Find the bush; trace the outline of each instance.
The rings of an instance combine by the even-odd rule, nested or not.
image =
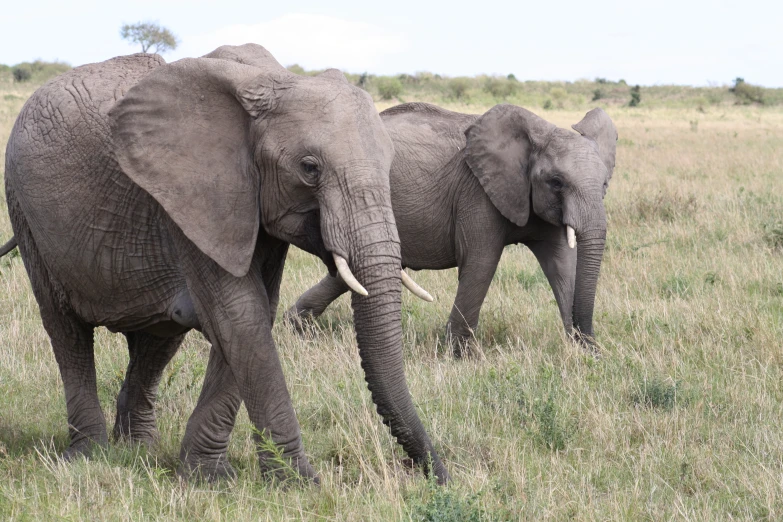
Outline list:
[[[633,404],[655,409],[672,410],[678,401],[678,394],[677,383],[670,383],[656,377],[651,379],[644,379],[635,392],[631,395],[631,401]]]
[[[605,93],[602,89],[598,88],[593,91],[593,96],[591,101],[597,101],[605,97]]]
[[[14,80],[17,82],[24,82],[29,81],[32,77],[32,69],[29,64],[21,64],[16,66],[12,69],[13,73]]]
[[[565,88],[559,87],[555,87],[550,90],[550,96],[556,107],[560,109],[564,108],[564,103],[566,99],[568,94]]]
[[[640,85],[635,85],[637,86],[632,87],[630,91],[631,99],[629,102],[629,107],[635,107],[639,105],[641,100]]]
[[[287,67],[288,71],[298,75],[305,75],[306,73],[304,68],[297,64],[294,64]]]
[[[376,82],[378,92],[383,100],[390,100],[394,98],[398,98],[403,92],[403,86],[401,82],[398,78],[388,77],[379,77]]]
[[[518,86],[518,82],[507,79],[509,78],[495,77],[487,78],[483,89],[495,98],[504,100],[516,93]]]
[[[448,90],[453,98],[458,99],[463,99],[471,85],[470,78],[464,77],[459,77],[455,78],[451,78],[448,82]]]
[[[550,110],[553,108],[553,104],[551,99],[547,99],[542,106],[543,109],[546,110]]]
[[[507,75],[507,79],[514,82],[518,81],[516,77],[513,73],[511,73]]]
[[[37,60],[33,62],[25,62],[18,64],[11,68],[13,77],[16,82],[23,82],[30,81],[42,83],[71,69],[68,64],[60,62],[46,62]]]
[[[737,105],[748,105],[754,103],[764,104],[764,90],[762,87],[749,84],[745,82],[743,78],[737,77],[734,81],[734,86],[728,90],[733,93],[737,99]]]

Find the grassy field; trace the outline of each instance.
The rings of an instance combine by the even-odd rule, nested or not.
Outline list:
[[[63,465],[56,457],[67,445],[65,404],[58,372],[20,257],[0,260],[0,519],[43,519],[386,520],[624,520],[705,519],[772,520],[783,516],[783,107],[733,106],[729,97],[714,103],[643,103],[630,109],[618,101],[604,105],[619,129],[617,167],[606,199],[609,233],[597,298],[595,323],[602,357],[590,357],[564,339],[554,298],[532,254],[522,247],[507,247],[482,312],[478,336],[483,356],[455,361],[442,345],[443,331],[456,289],[456,270],[416,273],[416,280],[438,298],[430,305],[404,294],[403,314],[408,381],[420,414],[455,479],[448,487],[437,488],[409,467],[373,409],[359,364],[348,297],[341,298],[319,322],[314,338],[302,339],[278,322],[274,331],[310,460],[322,476],[322,487],[267,485],[260,477],[246,413],[242,412],[228,453],[239,479],[210,486],[180,483],[174,475],[181,436],[198,395],[207,360],[208,343],[193,333],[166,371],[159,393],[160,444],[150,449],[115,444],[92,460]],[[99,391],[109,425],[128,357],[123,338],[100,329],[95,340]],[[281,312],[325,273],[320,261],[293,249],[282,284]],[[0,84],[0,143],[4,146],[16,115],[34,88],[31,84]],[[544,111],[536,104],[531,109],[563,127],[579,121],[588,107],[604,103],[581,99]],[[440,99],[450,109],[479,112],[490,108],[476,96],[462,100]],[[4,198],[0,204],[0,239],[11,236]]]

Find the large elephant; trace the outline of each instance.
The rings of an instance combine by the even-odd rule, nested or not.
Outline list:
[[[161,374],[189,329],[201,330],[212,346],[202,392],[186,429],[181,450],[181,472],[211,478],[234,473],[225,459],[229,436],[242,400],[258,432],[271,438],[300,475],[316,477],[302,447],[300,432],[271,333],[284,263],[289,242],[321,258],[330,270],[360,280],[368,295],[353,296],[357,340],[367,383],[380,415],[410,456],[444,482],[448,476],[417,414],[404,378],[401,341],[399,240],[391,207],[389,177],[393,146],[368,94],[348,83],[339,71],[330,70],[314,78],[290,74],[262,47],[250,44],[239,47],[222,47],[204,57],[166,64],[158,55],[136,54],[76,68],[41,87],[26,103],[15,124],[6,151],[6,195],[15,238],[28,274],[64,383],[71,443],[64,457],[89,453],[92,444],[105,444],[108,437],[97,394],[92,330],[99,325],[126,335],[131,358],[117,404],[115,435],[145,441],[155,437],[154,401]],[[262,468],[274,465],[263,452],[258,455]]]
[[[567,332],[574,335],[588,346],[593,345],[593,306],[606,235],[606,221],[603,199],[614,168],[617,131],[607,113],[595,108],[573,127],[579,134],[557,127],[523,108],[507,104],[499,105],[480,116],[456,113],[425,103],[406,103],[383,111],[380,115],[394,143],[395,153],[390,175],[392,203],[401,243],[403,266],[417,270],[459,267],[459,287],[446,329],[458,357],[468,345],[478,322],[480,309],[506,244],[525,243],[536,256],[552,288]],[[317,316],[347,288],[339,276],[327,276],[300,297],[286,315],[294,322]]]

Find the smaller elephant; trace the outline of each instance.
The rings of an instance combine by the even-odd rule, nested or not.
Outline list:
[[[596,287],[605,243],[606,219],[603,201],[615,164],[617,131],[610,117],[601,108],[592,109],[571,131],[559,128],[525,109],[507,104],[499,105],[480,116],[456,113],[425,103],[407,103],[387,109],[380,114],[396,148],[390,175],[392,203],[401,243],[403,266],[416,270],[458,268],[459,286],[446,330],[457,357],[468,347],[478,321],[480,310],[505,246],[522,242],[534,253],[552,288],[565,329],[589,348],[594,345],[592,320]],[[339,277],[327,276],[301,296],[285,316],[294,323],[321,315],[327,306],[348,289]]]

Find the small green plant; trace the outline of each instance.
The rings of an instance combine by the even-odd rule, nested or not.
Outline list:
[[[542,107],[545,110],[550,110],[553,108],[553,104],[551,99],[547,99],[544,103]]]
[[[411,520],[422,522],[482,522],[496,520],[493,516],[482,508],[480,504],[480,496],[475,494],[463,498],[446,486],[439,486],[436,482],[435,477],[431,474],[428,478],[425,496],[425,502],[415,498],[411,503]]]
[[[542,400],[538,397],[533,404],[533,416],[536,422],[536,427],[535,438],[543,446],[552,451],[563,451],[572,438],[575,432],[575,426],[573,422],[568,419],[563,419],[563,415],[560,411],[555,401],[554,392],[551,390],[546,399]]]
[[[591,101],[597,101],[606,97],[605,93],[602,89],[598,88],[593,91],[593,96]]]
[[[688,278],[679,275],[675,275],[668,278],[661,283],[660,289],[662,297],[671,298],[677,297],[686,298],[692,293],[692,283]]]
[[[630,89],[631,100],[629,102],[629,107],[635,107],[639,105],[641,101],[640,85],[636,85]]]
[[[379,77],[376,81],[376,85],[378,92],[382,99],[386,100],[390,100],[394,98],[398,98],[403,92],[403,86],[400,80],[395,77]]]
[[[658,377],[654,377],[649,379],[645,378],[639,384],[631,396],[631,402],[635,405],[656,409],[667,410],[672,410],[678,401],[678,388],[677,383],[666,381]]]
[[[779,250],[783,250],[783,221],[767,222],[763,224],[763,236],[764,240],[772,249]]]
[[[273,441],[270,434],[260,431],[253,426],[251,429],[256,442],[256,447],[260,457],[266,478],[273,482],[278,481],[284,485],[297,484],[303,484],[306,479],[293,468],[289,460],[284,457],[282,448]]]

